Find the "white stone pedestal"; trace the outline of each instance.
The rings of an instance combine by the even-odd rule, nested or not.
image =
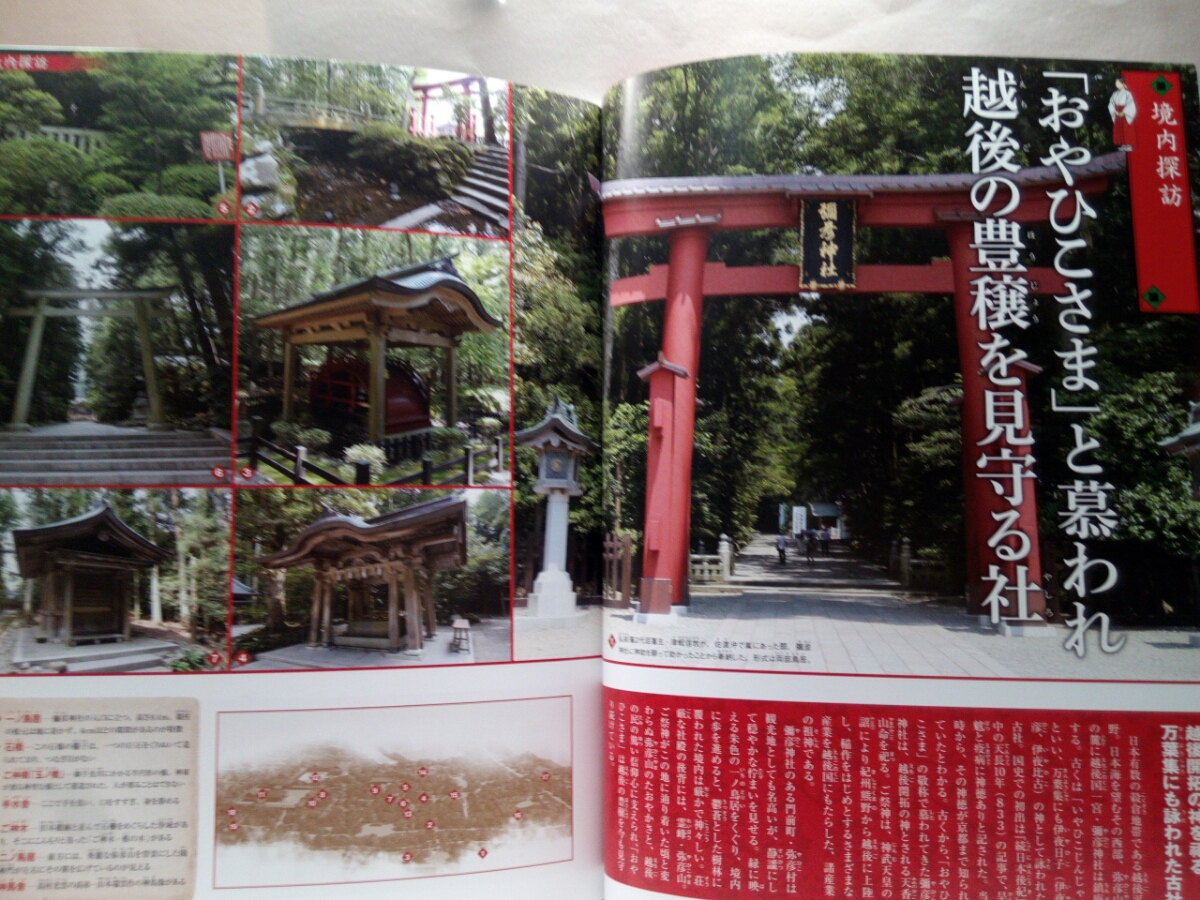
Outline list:
[[[561,570],[549,569],[540,573],[528,598],[527,614],[515,616],[514,623],[518,631],[571,626],[586,619],[588,615],[587,611],[576,609],[576,593],[568,575]]]
[[[545,569],[538,575],[528,599],[529,615],[539,617],[562,617],[576,613],[576,594],[569,576],[565,572],[555,569]]]
[[[586,617],[588,613],[576,609],[576,595],[570,577],[565,570],[566,562],[569,496],[566,492],[556,490],[548,494],[543,556],[543,569],[537,577],[528,598],[528,614],[514,619],[519,630],[570,625]]]

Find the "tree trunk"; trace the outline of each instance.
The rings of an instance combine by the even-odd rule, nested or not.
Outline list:
[[[493,145],[497,144],[492,111],[490,93],[485,79],[479,79],[481,106],[481,111],[484,122],[484,140],[487,145]]]
[[[201,611],[199,607],[198,586],[198,576],[197,572],[198,562],[197,557],[188,556],[188,565],[189,608],[192,613],[188,626],[189,636],[194,642],[197,637],[197,629],[200,619]]]
[[[187,302],[194,333],[194,340],[204,360],[210,378],[219,384],[221,377],[216,350],[203,315],[203,311],[190,276],[190,269],[187,265],[183,248],[179,242],[177,235],[170,243],[169,255],[179,276],[181,289]]]
[[[177,596],[179,608],[179,618],[182,625],[186,628],[190,628],[191,611],[189,605],[188,577],[186,547],[184,542],[180,512],[180,493],[179,489],[172,489],[171,494],[171,506],[173,513],[173,521],[177,558]]]
[[[528,166],[527,141],[529,127],[528,122],[522,122],[518,129],[514,163],[514,197],[518,205],[524,210],[526,199]]]
[[[286,570],[277,570],[268,574],[267,581],[267,613],[266,626],[268,631],[282,631],[286,626],[286,601],[285,588]]]
[[[162,611],[160,585],[160,571],[158,566],[154,566],[151,572],[150,597],[151,601],[151,621],[155,624],[162,624],[163,620]]]

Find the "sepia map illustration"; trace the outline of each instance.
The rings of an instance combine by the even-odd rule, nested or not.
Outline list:
[[[382,880],[478,872],[565,861],[572,857],[572,788],[569,697],[532,700],[374,709],[221,714],[215,824],[215,887],[280,886]]]

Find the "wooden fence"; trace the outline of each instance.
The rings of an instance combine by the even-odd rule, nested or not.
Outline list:
[[[252,433],[244,442],[239,440],[239,458],[247,458],[249,470],[256,474],[262,465],[290,478],[295,484],[315,484],[308,476],[314,475],[328,484],[343,486],[352,485],[368,486],[373,484],[370,463],[363,461],[354,462],[354,480],[347,480],[310,460],[305,446],[297,446],[289,450]],[[384,486],[411,485],[415,486],[476,485],[480,476],[505,471],[505,443],[503,437],[497,437],[494,442],[477,447],[469,444],[464,447],[462,455],[434,464],[429,454],[423,455],[419,467],[393,480],[378,483]]]
[[[634,548],[632,534],[607,534],[604,540],[604,575],[603,582],[604,606],[611,608],[626,609],[631,607],[633,596],[632,588]]]

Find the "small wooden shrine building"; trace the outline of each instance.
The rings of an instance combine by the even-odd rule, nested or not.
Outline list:
[[[433,573],[457,568],[466,562],[466,500],[453,494],[369,519],[326,511],[296,536],[289,548],[256,560],[267,569],[312,568],[314,577],[309,645],[346,646],[418,653],[423,650],[425,638],[436,635],[433,589]],[[340,584],[346,587],[344,604],[339,603],[346,624],[334,629],[335,590]]]
[[[388,346],[434,347],[445,350],[446,425],[453,428],[457,421],[457,348],[464,333],[490,332],[503,324],[487,312],[477,295],[462,279],[449,256],[377,274],[318,294],[301,303],[251,320],[254,326],[279,330],[284,341],[284,368],[283,419],[293,419],[298,347],[305,344],[364,347],[369,365],[367,440],[377,444],[384,440],[386,424],[387,371],[386,358]]]
[[[1200,403],[1190,403],[1187,425],[1181,432],[1166,439],[1158,441],[1158,445],[1171,455],[1183,456],[1188,462],[1192,478],[1192,497],[1200,500]]]
[[[124,640],[130,636],[130,609],[133,586],[132,571],[151,567],[167,559],[171,555],[127,526],[107,504],[74,518],[12,532],[19,571],[24,579],[42,579],[37,615],[44,636],[71,646],[79,641]]]

